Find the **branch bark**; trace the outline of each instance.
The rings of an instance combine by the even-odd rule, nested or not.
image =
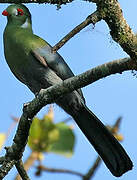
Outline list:
[[[42,3],[46,3],[60,5],[70,3],[74,0],[0,0],[0,3],[37,3],[41,4]]]
[[[24,167],[25,171],[28,171],[30,168],[38,158],[38,156],[39,152],[32,151],[30,155],[27,159],[24,164]],[[15,180],[21,180],[21,178],[19,174],[17,174],[17,177],[16,175]]]
[[[137,40],[135,34],[134,34],[123,16],[122,10],[118,1],[119,0],[98,0],[96,1],[97,9],[98,11],[102,12],[102,17],[110,28],[110,33],[112,37],[123,49],[131,58],[131,59],[135,60],[135,63],[137,63]]]
[[[19,160],[15,163],[16,169],[17,169],[19,173],[21,178],[23,179],[21,180],[30,180],[30,179],[27,174],[26,169],[25,171],[24,166],[22,160],[21,159]]]

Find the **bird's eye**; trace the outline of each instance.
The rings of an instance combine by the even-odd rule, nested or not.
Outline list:
[[[18,14],[16,14],[21,16],[25,13],[24,12],[22,9],[18,8],[17,10]]]

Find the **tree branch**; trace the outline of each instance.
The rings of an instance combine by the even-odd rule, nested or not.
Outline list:
[[[52,51],[55,52],[60,48],[71,38],[78,33],[84,28],[90,24],[92,23],[94,25],[99,21],[101,20],[101,17],[99,12],[97,11],[95,11],[95,12],[88,16],[85,21],[82,22],[82,23],[77,26],[62,39],[52,48]]]
[[[0,179],[3,179],[8,173],[12,168],[15,163],[15,160],[11,160],[8,158],[7,160],[5,157],[5,160],[0,168]]]
[[[70,3],[74,0],[0,0],[0,3],[37,3],[41,4],[42,3],[46,3],[60,5]]]
[[[87,174],[83,177],[83,180],[90,180],[91,178],[91,176],[92,178],[95,172],[99,166],[101,162],[101,158],[98,156],[95,161],[93,165],[89,170]]]
[[[78,172],[66,169],[65,169],[51,168],[40,165],[40,166],[37,167],[38,171],[44,171],[52,173],[66,173],[79,176],[82,177],[83,177],[83,174],[82,174]]]
[[[24,166],[22,160],[18,160],[15,164],[16,168],[17,169],[19,174],[22,179],[23,180],[30,180],[27,174],[25,168],[24,170]]]
[[[30,168],[38,158],[38,156],[39,152],[32,151],[30,155],[27,159],[24,164],[24,168],[27,172]],[[15,180],[21,180],[20,176],[18,173],[17,176],[16,175]]]
[[[1,157],[0,158],[0,164],[3,164],[4,160],[5,162],[5,157],[3,156]]]
[[[102,11],[102,17],[106,22],[108,25],[110,29],[110,33],[112,37],[123,49],[131,58],[132,59],[137,63],[137,40],[135,34],[134,34],[129,26],[123,16],[122,10],[120,7],[120,3],[119,5],[118,0],[96,0],[97,10],[99,10],[101,14]]]

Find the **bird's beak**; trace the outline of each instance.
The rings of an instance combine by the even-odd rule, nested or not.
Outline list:
[[[10,15],[5,9],[2,13],[3,16],[9,16]]]

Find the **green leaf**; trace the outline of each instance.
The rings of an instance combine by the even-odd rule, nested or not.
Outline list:
[[[28,146],[34,151],[39,151],[39,143],[41,135],[40,120],[39,119],[35,117],[33,120],[33,122],[30,129],[28,141]]]
[[[72,156],[73,152],[74,145],[75,141],[75,137],[73,132],[70,126],[69,126],[64,123],[60,123],[56,124],[54,123],[52,118],[48,116],[44,116],[42,120],[39,119],[35,117],[32,124],[30,129],[30,133],[28,141],[28,146],[33,150],[31,151],[46,152],[51,152],[56,153],[62,155],[64,155],[68,157]]]
[[[56,125],[57,130],[58,128],[59,133],[59,137],[58,141],[57,141],[50,145],[49,150],[49,152],[53,152],[58,154],[67,156],[68,157],[72,156],[74,147],[75,139],[74,133],[73,132],[71,128],[69,127],[71,126],[69,126],[64,123],[59,123],[57,124]]]
[[[46,152],[49,146],[49,144],[50,144],[57,140],[57,135],[58,133],[56,129],[55,125],[52,121],[52,119],[44,117],[42,120],[38,119],[39,118],[34,118],[33,122],[30,129],[30,132],[28,141],[28,145],[33,151]],[[55,136],[51,135],[52,133],[56,135]]]

